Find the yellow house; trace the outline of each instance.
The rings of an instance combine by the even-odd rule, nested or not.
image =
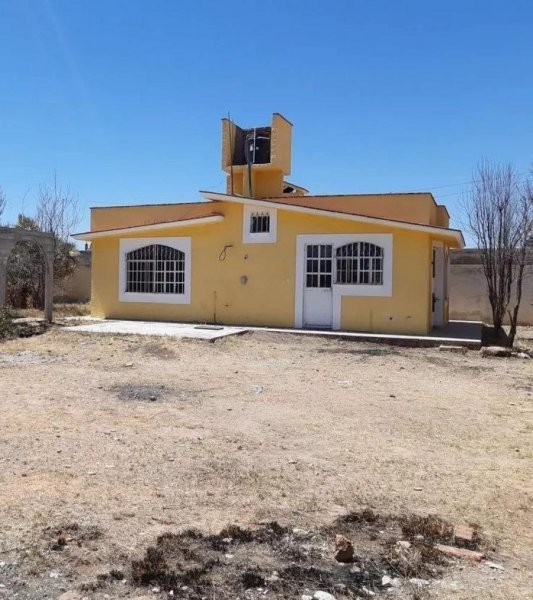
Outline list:
[[[437,204],[431,193],[310,195],[306,189],[285,180],[291,169],[291,147],[292,123],[276,112],[270,126],[244,129],[225,118],[222,122],[222,166],[227,175],[227,193],[201,191],[202,202],[99,207],[91,209],[91,230],[74,237],[92,242],[92,315],[107,318],[153,320],[297,328],[318,328],[364,332],[406,334],[427,334],[434,327],[444,326],[448,320],[447,271],[449,249],[463,246],[462,232],[449,228],[449,216],[445,207]]]

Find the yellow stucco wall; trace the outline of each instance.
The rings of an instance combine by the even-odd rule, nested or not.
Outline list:
[[[276,167],[281,169],[285,175],[290,174],[291,170],[292,138],[292,124],[284,117],[278,113],[274,113],[272,119],[272,135],[271,158],[271,163]]]
[[[282,194],[284,184],[282,171],[270,169],[269,170],[256,168],[252,173],[252,193],[249,192],[249,186],[245,186],[245,189],[248,195],[254,197],[260,197],[277,196]],[[246,173],[245,175],[245,180],[247,181]]]
[[[122,302],[118,301],[119,261],[119,236],[93,240],[92,315],[114,318],[187,321],[266,326],[294,327],[295,311],[296,237],[300,234],[369,233],[393,233],[393,297],[343,297],[341,328],[348,330],[400,333],[427,333],[430,324],[431,238],[429,234],[378,225],[371,225],[335,218],[278,210],[277,244],[242,244],[242,204],[220,201],[216,210],[226,216],[223,222],[124,235],[120,237],[192,237],[191,303],[178,305]],[[153,207],[133,207],[137,219],[143,217],[138,212],[145,209],[147,219]],[[125,219],[123,214],[113,216],[115,209],[109,209],[111,221]],[[244,275],[248,279],[244,285],[240,280]],[[125,209],[116,209],[120,213]]]
[[[449,219],[445,207],[436,205],[432,194],[398,194],[319,196],[292,196],[288,199],[280,197],[280,201],[288,201],[293,205],[337,211],[410,222],[414,223],[447,227]],[[200,202],[113,207],[96,207],[91,210],[91,231],[138,225],[195,216],[212,212],[219,212],[224,209],[225,202],[205,202]],[[282,189],[283,183],[282,172],[270,169],[262,169],[263,165],[258,165],[253,174],[253,186],[268,191],[265,196],[276,197],[272,190]],[[247,178],[247,172],[241,168],[234,173],[234,194],[242,192],[242,177]]]
[[[431,318],[430,310],[431,280],[431,247],[429,235],[421,233],[398,231],[394,233],[393,292],[392,297],[374,297],[370,298],[350,296],[342,297],[342,316],[341,325],[342,329],[367,332],[390,332],[410,334],[424,334],[429,331]]]
[[[448,227],[447,212],[437,206],[432,195],[428,193],[418,193],[414,194],[385,194],[325,195],[292,197],[290,201],[295,205],[305,206],[362,215],[443,227]]]
[[[435,224],[440,226],[443,227],[449,227],[449,221],[450,219],[449,214],[445,206],[443,205],[437,205],[437,221]]]
[[[157,204],[147,205],[96,207],[91,209],[91,231],[97,231],[143,225],[158,222],[194,217],[218,211],[221,203],[217,202],[193,202],[191,203]]]

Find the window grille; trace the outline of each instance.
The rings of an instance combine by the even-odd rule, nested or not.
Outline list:
[[[255,212],[251,214],[250,221],[250,233],[269,233],[270,229],[270,214],[267,212]]]
[[[336,249],[336,284],[350,284],[383,285],[383,265],[384,255],[383,248],[374,244],[366,242],[354,242],[342,246]]]
[[[131,251],[126,254],[126,292],[139,293],[172,294],[185,294],[185,253],[165,245],[154,244]]]
[[[314,244],[306,246],[306,288],[331,288],[332,282],[332,245]]]

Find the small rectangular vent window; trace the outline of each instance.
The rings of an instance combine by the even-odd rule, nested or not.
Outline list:
[[[254,234],[257,233],[270,233],[270,214],[267,212],[262,213],[256,212],[251,214],[250,221],[250,233]]]

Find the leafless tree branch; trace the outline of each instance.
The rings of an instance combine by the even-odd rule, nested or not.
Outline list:
[[[6,205],[6,197],[4,192],[1,186],[0,187],[0,216],[2,215],[5,209]]]
[[[36,219],[41,230],[53,233],[56,239],[66,242],[80,219],[79,206],[79,200],[71,191],[69,186],[63,188],[58,182],[57,175],[55,174],[51,185],[40,185],[39,192],[36,215]]]

